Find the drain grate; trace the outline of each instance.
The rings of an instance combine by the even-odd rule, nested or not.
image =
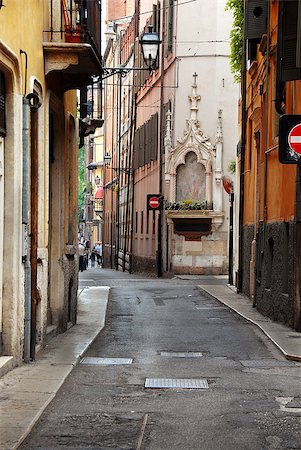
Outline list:
[[[164,351],[160,353],[161,356],[166,357],[185,358],[194,358],[203,357],[203,354],[200,352],[168,352]]]
[[[206,379],[178,379],[150,378],[146,378],[145,384],[145,388],[164,388],[197,389],[208,389],[208,383]]]
[[[81,364],[92,365],[121,365],[132,364],[133,359],[129,358],[109,358],[89,357],[84,357],[80,362]]]

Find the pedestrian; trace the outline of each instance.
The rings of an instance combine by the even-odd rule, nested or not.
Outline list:
[[[98,267],[102,267],[102,246],[100,242],[97,242],[95,248],[96,252],[97,262]]]
[[[90,257],[91,263],[91,268],[94,268],[95,266],[96,252],[95,247],[95,245],[92,249]]]
[[[79,263],[79,268],[80,272],[83,272],[84,268],[84,263],[85,251],[85,247],[80,241],[78,244]]]

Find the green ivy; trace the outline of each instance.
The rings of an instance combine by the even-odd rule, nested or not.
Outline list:
[[[231,50],[230,59],[231,72],[233,73],[235,81],[240,83],[241,75],[242,64],[243,48],[243,37],[244,15],[244,0],[228,0],[226,4],[226,10],[231,10],[233,15],[233,20],[232,29],[230,33],[230,46]]]

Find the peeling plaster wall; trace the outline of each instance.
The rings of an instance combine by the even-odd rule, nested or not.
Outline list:
[[[207,236],[203,236],[201,241],[185,241],[185,236],[174,235],[174,249],[172,261],[173,268],[173,272],[177,274],[227,274],[227,237],[226,233],[219,232],[215,232]]]
[[[177,174],[176,197],[176,201],[187,200],[201,201],[205,201],[206,197],[206,182],[205,167],[201,164],[197,162],[197,158],[194,152],[190,152],[186,157],[185,165],[181,165],[178,167]]]

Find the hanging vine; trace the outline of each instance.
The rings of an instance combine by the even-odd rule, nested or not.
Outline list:
[[[233,15],[233,20],[232,29],[230,33],[230,46],[231,50],[230,59],[231,72],[233,73],[235,81],[240,83],[241,75],[242,64],[243,46],[243,36],[244,14],[244,0],[228,0],[225,9],[227,10],[231,10]]]

